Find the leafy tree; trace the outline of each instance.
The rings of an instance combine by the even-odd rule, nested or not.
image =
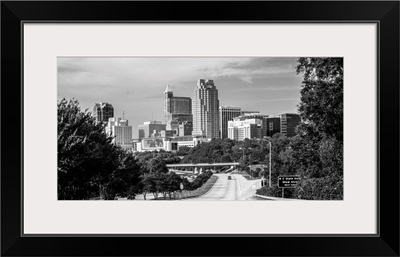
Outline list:
[[[169,194],[169,198],[171,199],[171,195],[172,193],[180,190],[180,183],[182,182],[182,178],[180,176],[173,172],[172,172],[167,176],[166,183],[165,192]],[[165,193],[164,195],[164,200],[165,198]]]
[[[105,134],[103,124],[96,124],[94,118],[86,111],[81,111],[78,101],[73,99],[69,101],[62,99],[58,104],[58,195],[59,199],[87,199],[96,195],[105,181],[102,180],[105,176],[117,169],[118,165],[117,159],[118,155],[117,149],[111,142],[113,139]]]
[[[210,171],[206,171],[196,177],[194,181],[193,181],[187,188],[185,184],[185,188],[191,190],[192,190],[196,189],[200,187],[205,183],[207,182],[207,180],[214,174]]]
[[[158,156],[158,157],[150,159],[147,163],[147,170],[151,172],[162,173],[167,173],[168,171],[168,167],[167,169],[166,163],[161,156]]]
[[[182,182],[184,187],[184,190],[192,190],[192,183],[186,178],[182,178]]]
[[[140,178],[142,178],[141,182],[141,186],[143,197],[144,195],[144,200],[146,200],[146,196],[148,193],[152,193],[156,192],[156,181],[154,177],[154,173],[149,173],[151,174],[145,174]]]
[[[191,147],[186,146],[182,146],[178,148],[177,152],[176,152],[178,156],[185,156],[189,154],[190,148]]]
[[[128,153],[121,149],[119,161],[120,164],[117,170],[116,175],[122,182],[120,187],[116,191],[117,195],[123,197],[127,197],[132,200],[140,191],[140,179],[141,171],[140,167],[135,159],[132,154]]]
[[[238,143],[235,142],[235,144],[231,149],[232,152],[231,157],[233,160],[233,161],[237,162],[241,159],[243,154],[243,150],[241,149],[239,148],[241,148]]]
[[[168,175],[164,173],[154,173],[155,187],[155,192],[153,192],[153,193],[156,199],[157,198],[159,193],[162,193],[164,198],[165,199],[166,199],[167,189],[167,181]]]
[[[301,93],[301,101],[299,106],[299,110],[302,117],[302,123],[298,128],[298,136],[292,139],[291,145],[293,150],[292,156],[297,162],[297,169],[302,178],[300,185],[296,188],[295,195],[300,198],[313,199],[343,199],[343,58],[299,58],[297,69],[297,73],[304,72],[304,78]]]
[[[249,175],[254,178],[255,178],[259,177],[261,170],[261,169],[257,167],[257,168],[251,170]]]
[[[221,158],[221,163],[232,162],[231,156],[227,154],[224,154]]]
[[[168,156],[164,158],[165,165],[166,164],[176,164],[181,162],[181,158],[180,158],[177,156],[169,154],[170,155],[166,155]]]
[[[301,92],[301,101],[299,105],[299,110],[302,118],[305,123],[311,123],[316,131],[329,137],[333,137],[339,141],[343,141],[343,58],[298,58],[297,73],[303,73],[304,77]]]
[[[71,200],[86,199],[93,197],[99,196],[103,199],[114,199],[117,194],[127,196],[128,192],[131,187],[135,187],[138,182],[139,172],[139,167],[134,158],[119,147],[112,144],[112,138],[105,133],[104,124],[95,122],[95,120],[87,110],[83,111],[80,109],[78,101],[74,99],[70,100],[63,99],[57,104],[58,110],[58,198]]]

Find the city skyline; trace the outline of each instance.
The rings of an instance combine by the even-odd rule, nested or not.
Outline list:
[[[274,115],[297,112],[297,105],[300,100],[300,92],[302,77],[296,74],[296,57],[219,58],[132,58],[126,58],[92,57],[88,58],[58,57],[58,101],[65,97],[66,99],[75,98],[80,102],[81,108],[91,110],[96,102],[107,102],[114,106],[114,118],[122,117],[122,113],[125,112],[125,117],[133,127],[133,138],[138,138],[138,126],[146,121],[155,120],[164,121],[163,107],[165,86],[169,85],[176,95],[184,97],[193,97],[193,90],[196,86],[197,80],[201,78],[212,80],[216,83],[219,93],[220,106],[237,106],[245,110],[252,110],[267,114]]]

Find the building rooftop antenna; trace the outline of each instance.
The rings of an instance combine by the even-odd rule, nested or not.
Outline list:
[[[124,110],[123,113],[123,120],[125,120],[124,117]]]

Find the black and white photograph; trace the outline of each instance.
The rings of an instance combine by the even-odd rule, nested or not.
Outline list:
[[[344,200],[343,177],[343,57],[160,57],[58,56],[57,61],[57,105],[58,127],[57,166],[58,200],[193,201],[251,201]]]

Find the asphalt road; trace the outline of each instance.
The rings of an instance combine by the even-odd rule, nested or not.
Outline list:
[[[213,187],[205,194],[201,196],[193,198],[187,199],[186,200],[194,201],[209,200],[254,200],[253,195],[254,192],[253,185],[260,189],[261,183],[260,179],[256,180],[249,180],[245,179],[242,175],[236,174],[232,175],[228,174],[215,174],[218,178]],[[228,179],[228,176],[231,176],[231,179]]]

